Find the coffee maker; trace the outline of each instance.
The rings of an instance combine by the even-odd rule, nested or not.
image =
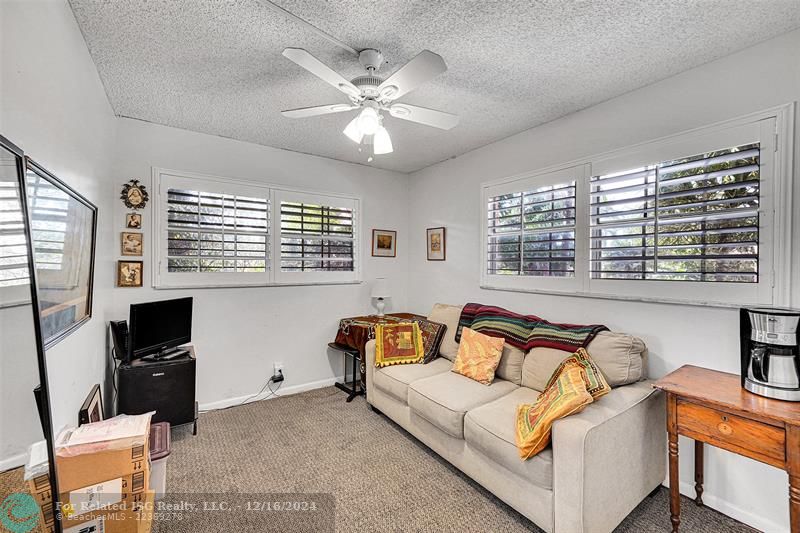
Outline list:
[[[767,397],[790,401],[800,401],[800,344],[798,340],[798,325],[800,321],[800,310],[773,308],[742,308],[740,312],[742,386],[748,391]]]

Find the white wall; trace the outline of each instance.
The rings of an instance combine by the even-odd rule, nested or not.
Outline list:
[[[99,207],[99,216],[95,288],[94,316],[91,321],[47,353],[54,425],[77,424],[77,411],[93,385],[103,380],[105,363],[105,313],[112,285],[112,234],[108,228],[112,202],[110,172],[116,128],[114,117],[98,75],[72,13],[64,0],[3,0],[0,4],[0,82],[0,132],[24,150],[28,155],[83,194]],[[3,389],[0,393],[0,466],[14,466],[30,443],[42,437],[31,389],[39,382],[30,306],[25,306],[0,310],[0,372]]]
[[[516,311],[534,313],[556,321],[605,324],[614,330],[625,331],[643,338],[650,349],[649,374],[657,378],[688,362],[730,372],[739,372],[738,317],[737,310],[491,291],[478,288],[481,263],[480,236],[484,229],[481,223],[480,183],[555,165],[790,102],[800,100],[800,31],[794,31],[746,50],[498,142],[415,173],[411,178],[410,220],[411,250],[409,280],[411,310],[424,313],[436,302],[461,303],[472,301],[504,306]],[[788,531],[787,475],[779,470],[714,449],[707,450],[705,501],[712,507],[766,531]],[[427,262],[425,255],[425,227],[447,226],[447,262]],[[682,440],[682,481],[688,483],[693,479],[691,442]],[[797,271],[800,261],[794,260],[795,306],[799,305]],[[795,148],[795,163],[800,165],[800,150]],[[794,236],[799,235],[798,221],[795,216]]]
[[[145,240],[145,289],[119,288],[113,290],[113,318],[127,318],[129,303],[191,295],[194,299],[193,341],[198,355],[198,401],[206,407],[230,404],[231,399],[243,399],[258,392],[272,373],[273,362],[283,362],[286,379],[281,388],[296,390],[310,384],[332,383],[333,377],[341,375],[341,354],[328,351],[326,345],[334,338],[339,318],[373,312],[369,295],[371,279],[387,277],[393,288],[394,297],[387,308],[402,310],[406,308],[408,244],[407,218],[408,192],[406,175],[396,173],[128,119],[119,119],[116,156],[112,180],[117,185],[136,177],[149,187],[152,166],[290,186],[304,189],[353,194],[362,198],[361,231],[364,284],[349,285],[205,289],[156,290],[151,287],[151,259],[154,243],[150,242],[155,203],[151,201],[142,215]],[[370,250],[371,228],[394,229],[398,231],[398,258],[372,258]],[[123,231],[126,208],[117,200],[111,222],[114,231]]]

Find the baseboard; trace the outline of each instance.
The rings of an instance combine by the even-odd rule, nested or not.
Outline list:
[[[251,398],[257,391],[247,395],[202,404],[198,407],[202,411],[207,411],[225,408],[245,403],[250,403],[274,398],[277,396],[291,395],[315,389],[332,386],[335,382],[344,380],[341,376],[317,381],[285,387],[278,389],[272,388],[277,391],[277,395],[270,395],[269,391],[266,391],[256,398]]]
[[[26,461],[27,457],[27,453],[22,453],[17,455],[11,456],[0,460],[0,472],[4,472],[24,465]]]
[[[736,506],[727,501],[717,497],[713,494],[705,490],[702,496],[704,505],[734,519],[761,531],[767,531],[773,533],[789,533],[789,529],[766,518]],[[681,481],[680,484],[680,493],[694,500],[695,496],[694,483]]]

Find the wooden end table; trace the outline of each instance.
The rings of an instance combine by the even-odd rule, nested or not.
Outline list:
[[[678,449],[678,436],[683,435],[695,440],[695,477],[696,503],[702,506],[703,480],[703,442],[787,471],[789,475],[789,491],[791,532],[800,531],[800,403],[772,399],[753,394],[742,387],[740,376],[694,366],[686,365],[656,382],[653,386],[667,393],[667,429],[669,437],[669,476],[672,531],[677,533],[680,523],[680,503]]]

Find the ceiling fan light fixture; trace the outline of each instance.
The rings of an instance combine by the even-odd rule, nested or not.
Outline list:
[[[380,121],[378,112],[372,107],[364,107],[358,117],[358,126],[362,135],[374,135],[380,126]]]
[[[374,154],[379,155],[393,152],[393,148],[390,136],[385,127],[380,126],[374,136]]]
[[[359,121],[360,115],[358,115],[352,120],[351,120],[343,131],[343,133],[355,143],[360,144],[362,140],[364,135],[361,130],[359,126]]]

